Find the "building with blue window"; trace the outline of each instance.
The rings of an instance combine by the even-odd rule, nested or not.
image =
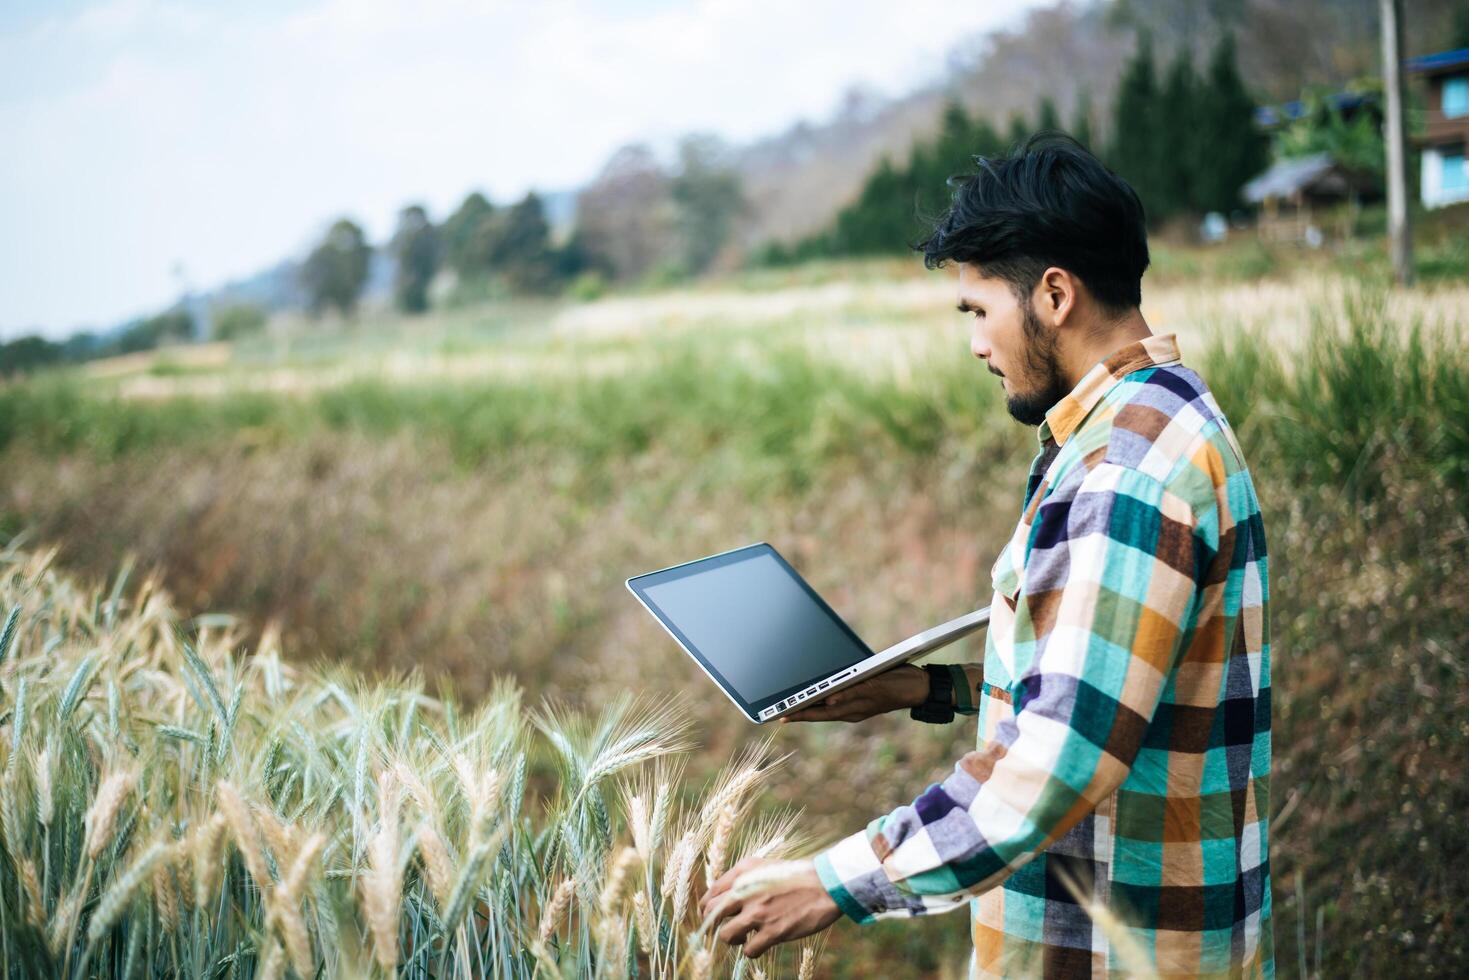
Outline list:
[[[1466,146],[1469,142],[1469,47],[1408,59],[1404,66],[1407,72],[1421,76],[1427,87],[1425,130],[1416,140],[1421,150],[1420,198],[1426,207],[1438,207],[1469,200],[1469,166],[1466,162]]]

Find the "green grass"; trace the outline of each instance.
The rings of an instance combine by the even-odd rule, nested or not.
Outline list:
[[[730,357],[737,331],[680,335],[644,349],[634,367],[604,375],[424,384],[361,380],[296,398],[257,393],[147,400],[98,396],[76,375],[60,373],[0,389],[0,450],[19,442],[44,454],[85,451],[110,459],[169,446],[207,445],[248,433],[253,440],[295,440],[317,432],[385,437],[400,434],[442,443],[465,468],[490,470],[563,456],[589,476],[609,461],[659,451],[706,461],[705,477],[713,482],[736,481],[752,492],[801,490],[841,460],[863,466],[890,455],[925,458],[957,445],[986,456],[1013,454],[1026,448],[1012,430],[994,424],[1000,397],[967,356],[934,357],[913,368],[914,384],[865,375],[775,335],[763,339],[757,359]],[[1385,476],[1378,461],[1391,446],[1402,457],[1451,480],[1469,475],[1469,355],[1458,332],[1428,334],[1421,324],[1397,324],[1387,314],[1385,292],[1362,287],[1343,292],[1341,309],[1318,309],[1303,348],[1286,352],[1263,337],[1219,336],[1199,361],[1254,458],[1269,457],[1271,469],[1313,483],[1336,483],[1370,495]],[[584,487],[600,493],[610,489],[589,478]]]
[[[995,428],[986,422],[999,403],[995,387],[976,383],[972,362],[949,361],[918,369],[925,383],[910,387],[864,377],[790,344],[771,344],[757,364],[730,363],[721,347],[702,338],[668,342],[626,373],[576,380],[532,379],[470,384],[396,384],[366,379],[297,399],[249,392],[222,397],[133,400],[95,396],[80,378],[59,374],[0,390],[0,449],[17,442],[45,453],[86,452],[113,459],[166,446],[206,445],[249,433],[253,439],[298,439],[320,431],[383,437],[399,434],[440,442],[465,467],[491,469],[551,455],[568,457],[588,473],[608,460],[642,454],[655,442],[667,451],[715,461],[705,478],[742,480],[752,491],[801,489],[835,461],[883,454],[928,455],[944,440],[960,439],[981,450],[989,450]]]

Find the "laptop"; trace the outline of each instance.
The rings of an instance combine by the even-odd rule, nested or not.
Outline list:
[[[932,652],[989,624],[989,606],[962,615],[874,652],[769,543],[761,542],[626,579],[627,588],[749,719],[758,724],[775,719],[867,677]]]

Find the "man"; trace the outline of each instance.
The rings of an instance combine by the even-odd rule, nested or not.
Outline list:
[[[1268,844],[1270,693],[1266,542],[1255,493],[1234,434],[1201,378],[1181,364],[1173,335],[1154,335],[1139,310],[1141,277],[1149,261],[1142,208],[1134,191],[1072,139],[1039,133],[1007,159],[978,159],[979,173],[956,180],[953,204],[920,247],[930,268],[957,263],[959,310],[972,316],[971,352],[1001,379],[1010,415],[1039,430],[1017,529],[993,566],[993,610],[983,666],[900,667],[803,709],[792,721],[857,720],[908,706],[924,721],[978,714],[980,739],[942,782],[814,857],[814,867],[777,888],[725,905],[717,935],[751,954],[828,927],[844,914],[858,922],[950,910],[969,901],[974,945],[970,976],[1098,976],[1122,974],[1274,976]],[[740,864],[712,885],[703,906],[712,905],[754,861]]]

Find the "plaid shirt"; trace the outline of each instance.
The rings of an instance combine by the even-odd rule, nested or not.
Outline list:
[[[821,881],[846,914],[858,922],[947,911],[969,900],[974,946],[970,976],[1101,976],[1155,970],[1162,975],[1274,976],[1268,847],[1270,702],[1267,549],[1257,499],[1234,434],[1199,375],[1181,365],[1172,334],[1130,343],[1096,366],[1045,417],[1019,524],[993,568],[993,611],[983,665],[953,666],[960,712],[979,715],[979,743],[944,780],[815,857]],[[1095,920],[1075,898],[1068,881],[1105,909]]]

